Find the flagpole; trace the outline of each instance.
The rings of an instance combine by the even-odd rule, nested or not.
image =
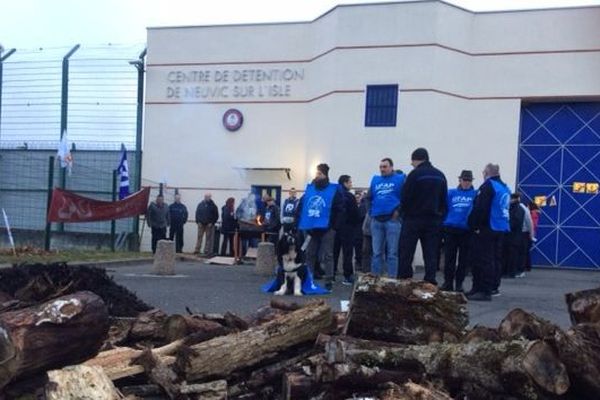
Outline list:
[[[112,220],[111,221],[111,231],[110,235],[111,245],[111,251],[115,253],[116,247],[115,248],[116,234],[116,220],[114,219]],[[112,192],[112,201],[115,202],[117,198],[117,183],[118,171],[119,170],[115,169],[112,175],[113,179]]]
[[[17,254],[15,245],[10,226],[7,215],[4,208],[2,208],[2,212],[4,220],[5,225],[7,230],[9,241],[12,247],[13,253],[16,258]]]

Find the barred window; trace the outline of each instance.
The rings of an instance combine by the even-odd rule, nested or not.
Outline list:
[[[365,127],[392,127],[396,126],[398,98],[398,85],[367,85],[366,98]]]

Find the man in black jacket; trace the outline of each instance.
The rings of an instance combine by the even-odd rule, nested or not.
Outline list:
[[[185,205],[181,204],[181,196],[179,193],[175,193],[174,202],[169,207],[170,219],[170,223],[169,240],[175,240],[176,252],[181,254],[183,247],[183,229],[184,225],[187,221],[188,217],[188,211]]]
[[[275,199],[268,194],[265,198],[266,207],[264,212],[263,221],[265,232],[267,235],[267,240],[274,244],[276,246],[279,239],[279,232],[281,228],[280,211],[279,207],[275,204]]]
[[[437,285],[436,276],[438,261],[438,250],[440,239],[441,226],[447,211],[447,181],[443,173],[430,163],[427,149],[419,148],[412,153],[412,164],[414,168],[407,177],[402,190],[401,212],[403,220],[399,246],[399,262],[398,277],[402,279],[411,278],[413,274],[412,264],[417,243],[420,239],[422,248],[425,267],[425,275],[424,280]]]
[[[350,175],[341,175],[338,180],[339,189],[343,199],[344,211],[340,219],[338,229],[336,232],[334,244],[334,276],[337,271],[337,267],[341,250],[343,257],[343,268],[344,280],[341,282],[345,285],[353,285],[354,270],[352,260],[353,254],[355,227],[360,225],[360,220],[358,206],[355,196],[350,191],[352,185],[352,181]]]
[[[196,211],[195,219],[198,227],[198,231],[197,240],[195,248],[195,253],[202,254],[206,256],[212,256],[213,250],[214,225],[217,221],[219,216],[218,208],[213,201],[210,193],[206,193],[204,196],[204,200],[198,204]],[[206,239],[203,253],[200,252],[203,238],[206,234]]]

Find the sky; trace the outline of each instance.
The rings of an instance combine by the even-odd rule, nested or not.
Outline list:
[[[68,47],[78,43],[89,45],[146,43],[146,27],[154,26],[203,25],[294,21],[311,21],[339,4],[371,3],[386,1],[349,0],[161,0],[0,0],[0,44],[6,48],[29,49],[44,47]],[[593,5],[600,5],[600,0],[447,0],[449,2],[474,11],[484,11],[508,9],[520,9]]]

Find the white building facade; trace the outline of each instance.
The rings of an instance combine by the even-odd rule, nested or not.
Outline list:
[[[474,170],[477,185],[481,184],[481,171],[487,162],[499,163],[504,181],[543,205],[534,263],[545,265],[592,268],[600,265],[600,202],[595,185],[600,181],[600,67],[600,7],[589,7],[524,11],[474,13],[440,1],[411,2],[340,6],[311,22],[249,25],[149,28],[142,179],[147,183],[165,182],[169,187],[179,188],[192,215],[204,192],[211,192],[219,208],[230,195],[238,202],[252,187],[303,188],[311,178],[318,163],[328,162],[332,181],[342,174],[352,175],[355,186],[366,187],[383,157],[392,157],[396,167],[408,172],[412,149],[427,147],[432,163],[446,173],[451,186],[462,169]],[[195,227],[187,226],[185,250],[192,250],[195,240]]]

